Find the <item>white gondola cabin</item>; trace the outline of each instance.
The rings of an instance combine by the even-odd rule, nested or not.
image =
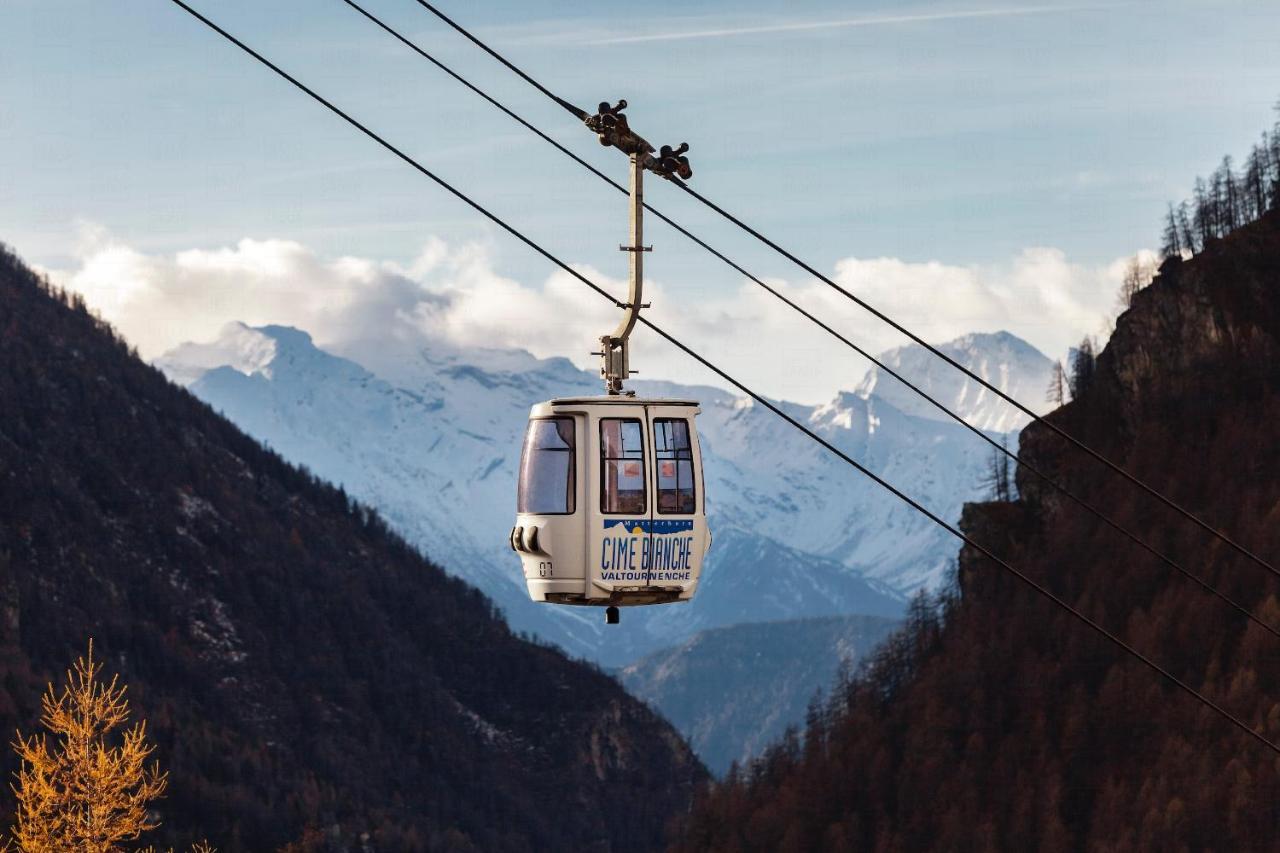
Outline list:
[[[683,144],[676,152],[664,146],[663,159],[653,157],[654,148],[631,130],[620,113],[625,101],[615,107],[601,104],[600,113],[585,120],[603,142],[627,153],[630,165],[630,242],[621,248],[629,255],[628,302],[617,304],[624,312],[616,330],[600,339],[601,372],[608,396],[555,399],[532,406],[520,463],[516,524],[510,532],[510,547],[519,554],[530,595],[536,601],[559,604],[605,606],[608,623],[618,622],[619,607],[686,601],[694,596],[711,538],[705,516],[701,455],[694,420],[699,411],[696,401],[640,398],[622,386],[631,375],[628,341],[643,308],[643,256],[650,248],[642,244],[643,174],[647,169],[665,177],[690,175]]]
[[[621,606],[667,603],[693,598],[710,540],[704,510],[700,452],[694,420],[700,409],[695,401],[605,396],[557,399],[535,405],[531,410],[519,471],[516,523],[509,544],[520,556],[530,595],[536,601],[580,605]]]

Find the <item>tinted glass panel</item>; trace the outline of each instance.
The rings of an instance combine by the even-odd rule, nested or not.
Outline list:
[[[601,511],[606,513],[629,514],[642,514],[646,512],[645,471],[643,433],[640,421],[632,419],[600,419],[601,482]]]
[[[522,455],[518,491],[518,512],[540,514],[569,514],[575,511],[576,476],[574,423],[572,418],[533,419],[528,423]]]
[[[656,419],[654,423],[654,440],[657,471],[657,511],[661,514],[693,514],[696,510],[696,501],[693,459],[688,420],[682,419]]]

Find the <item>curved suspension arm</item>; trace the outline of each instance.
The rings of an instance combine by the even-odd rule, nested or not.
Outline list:
[[[643,213],[643,177],[644,167],[641,155],[634,153],[629,155],[630,169],[630,245],[622,248],[630,253],[628,301],[624,316],[611,336],[615,340],[624,346],[638,319],[642,308],[643,282],[643,256],[644,252],[642,219]]]

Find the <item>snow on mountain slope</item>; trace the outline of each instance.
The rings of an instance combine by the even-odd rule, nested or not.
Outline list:
[[[458,350],[440,342],[381,340],[348,344],[336,355],[319,350],[303,332],[282,327],[252,328],[232,323],[214,343],[182,345],[156,364],[258,439],[375,507],[413,544],[493,597],[517,629],[535,632],[574,652],[612,666],[677,642],[697,631],[742,622],[854,613],[898,614],[903,595],[939,582],[957,548],[948,535],[761,408],[724,390],[662,383],[636,383],[641,391],[699,398],[710,520],[716,538],[699,596],[690,604],[634,609],[606,632],[600,614],[589,608],[557,608],[528,601],[518,566],[504,541],[514,518],[514,481],[522,432],[531,403],[557,396],[598,393],[598,379],[563,359],[540,360],[520,351]],[[878,396],[843,393],[822,407],[784,404],[790,413],[946,518],[957,519],[963,502],[975,498],[987,448],[960,426],[905,414]]]
[[[836,562],[903,595],[941,583],[956,553],[956,542],[952,536],[754,402],[714,389],[700,389],[703,413],[698,420],[703,442],[712,525],[725,521],[795,548]],[[867,400],[846,391],[821,407],[784,404],[784,410],[839,448],[946,519],[958,519],[963,504],[980,496],[978,486],[990,449],[960,425],[909,416],[873,396]],[[681,386],[662,383],[636,383],[637,388],[662,395],[680,393]]]
[[[527,404],[510,400],[525,393],[523,385],[507,373],[483,371],[423,352],[408,357],[416,367],[416,380],[406,386],[389,383],[352,361],[319,350],[305,333],[276,325],[258,329],[231,323],[212,344],[185,344],[156,362],[172,378],[190,377],[189,388],[252,435],[291,460],[344,487],[350,494],[378,509],[391,526],[449,570],[479,586],[511,614],[517,628],[536,631],[580,653],[592,645],[595,631],[570,619],[557,631],[543,624],[528,597],[502,542],[514,512],[513,487],[521,426]],[[221,353],[270,350],[274,357],[250,370],[228,365],[200,371]],[[567,363],[547,363],[535,380],[574,379],[577,372]],[[256,337],[256,348],[245,344]]]
[[[266,330],[253,329],[237,322],[224,328],[218,339],[208,344],[185,343],[166,355],[163,360],[163,369],[171,379],[183,385],[190,385],[210,370],[225,367],[249,376],[260,374],[269,379],[271,375],[271,364],[277,352],[276,335],[287,335],[290,330],[283,327],[270,327]]]
[[[975,381],[970,379],[916,343],[881,353],[880,360],[979,428],[1002,432],[1018,431],[1029,420],[1026,416]],[[1008,332],[970,334],[937,346],[939,350],[1039,413],[1048,409],[1044,403],[1053,363],[1034,347]],[[856,389],[858,395],[865,398],[875,396],[908,414],[935,420],[950,420],[947,416],[895,379],[873,366]]]

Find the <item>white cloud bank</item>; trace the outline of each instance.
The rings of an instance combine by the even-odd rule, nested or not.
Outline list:
[[[79,293],[150,359],[183,342],[212,340],[227,322],[292,325],[310,332],[318,344],[339,350],[370,341],[423,337],[464,347],[523,348],[540,357],[563,356],[594,370],[588,353],[617,320],[617,310],[562,270],[538,284],[521,283],[496,272],[489,251],[478,245],[449,246],[432,238],[410,265],[355,257],[328,259],[293,241],[243,239],[233,247],[187,250],[171,255],[148,255],[116,242],[100,228],[84,227],[74,270],[47,271],[56,282]],[[1059,249],[1031,248],[1002,264],[983,267],[850,258],[838,262],[831,278],[930,341],[944,341],[969,332],[1007,329],[1055,357],[1085,334],[1098,334],[1112,314],[1125,261],[1094,267],[1070,263]],[[679,281],[646,283],[646,300],[655,303],[648,317],[771,396],[816,403],[856,384],[867,364],[748,281],[737,290],[691,298]],[[872,353],[902,344],[906,340],[819,281],[769,282]],[[643,329],[637,333],[633,361],[644,377],[703,382],[709,377],[678,352]],[[621,297],[625,283],[583,266],[579,272]]]

